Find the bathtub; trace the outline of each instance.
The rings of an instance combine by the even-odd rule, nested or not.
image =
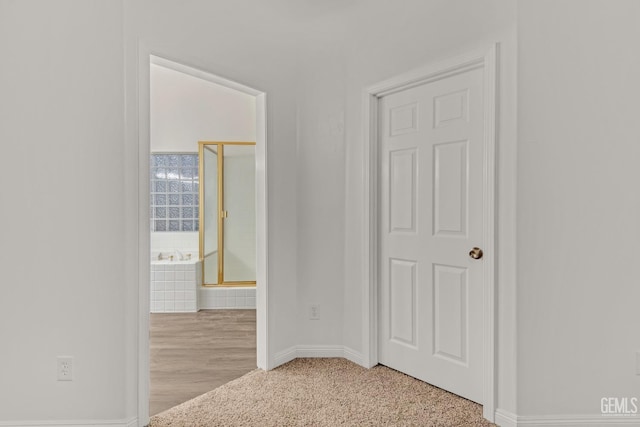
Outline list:
[[[150,277],[150,312],[155,313],[197,312],[199,308],[198,301],[198,289],[202,281],[201,274],[202,270],[200,261],[197,255],[190,260],[158,260],[156,255],[152,254]]]

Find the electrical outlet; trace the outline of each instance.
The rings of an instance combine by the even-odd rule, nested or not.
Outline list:
[[[73,381],[73,358],[66,356],[59,356],[57,359],[57,377],[58,381]]]
[[[310,317],[308,317],[312,320],[319,320],[320,318],[320,305],[318,304],[311,304],[310,307],[310,311],[309,313]]]

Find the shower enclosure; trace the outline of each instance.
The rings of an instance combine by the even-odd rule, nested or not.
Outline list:
[[[202,263],[203,286],[256,286],[256,200],[255,177],[255,142],[218,142],[200,141],[199,146],[199,156],[201,180],[199,192],[200,202],[199,220],[200,256]]]

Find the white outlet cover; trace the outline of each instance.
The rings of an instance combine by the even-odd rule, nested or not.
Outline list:
[[[73,358],[68,356],[59,356],[57,359],[57,377],[58,381],[73,381]]]
[[[310,306],[310,317],[309,315],[310,320],[319,320],[320,318],[320,305],[318,304],[313,304],[311,305]]]

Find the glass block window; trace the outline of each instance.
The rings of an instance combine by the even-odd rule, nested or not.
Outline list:
[[[156,232],[169,231],[199,231],[199,188],[198,153],[164,153],[162,154],[151,154],[150,187],[150,210],[151,230]]]

